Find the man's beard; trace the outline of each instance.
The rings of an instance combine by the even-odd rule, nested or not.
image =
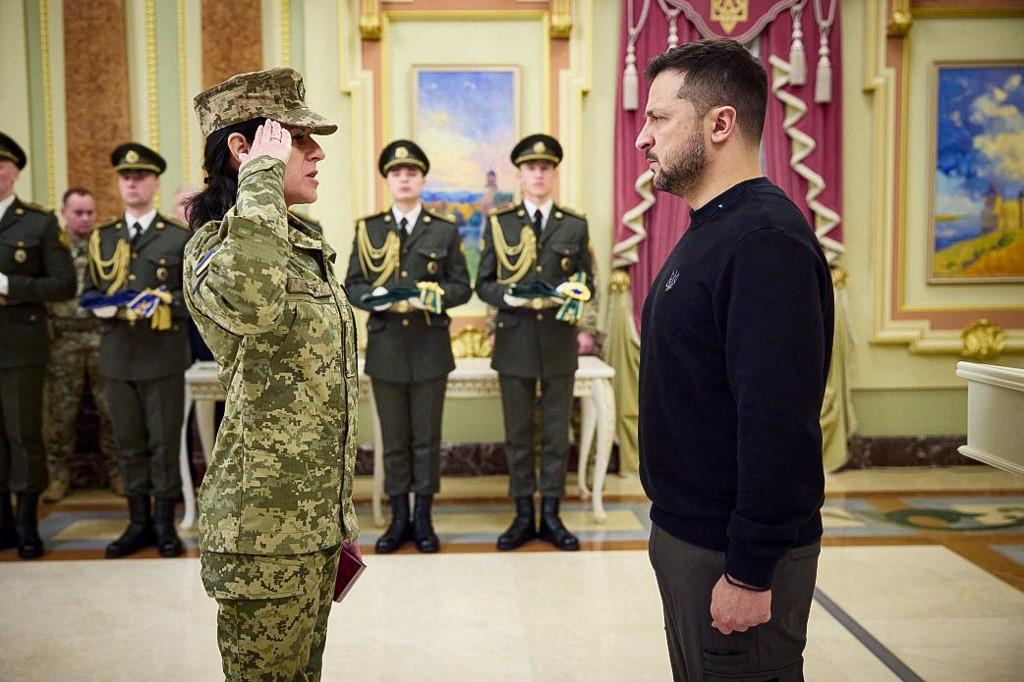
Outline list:
[[[706,149],[702,128],[696,127],[686,141],[682,150],[673,158],[667,156],[659,160],[661,167],[660,171],[656,175],[653,182],[655,189],[668,192],[676,196],[685,197],[697,187],[702,179],[707,165]]]

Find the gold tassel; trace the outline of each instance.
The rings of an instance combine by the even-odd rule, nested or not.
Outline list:
[[[172,321],[171,306],[161,303],[157,308],[151,318],[151,327],[153,330],[164,331],[172,328]]]
[[[827,47],[823,47],[821,51],[817,66],[814,101],[817,103],[830,103],[832,100],[832,70]]]

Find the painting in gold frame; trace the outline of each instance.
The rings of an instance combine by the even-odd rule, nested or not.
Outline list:
[[[1024,62],[935,62],[933,70],[932,157],[933,179],[931,185],[929,233],[929,283],[987,283],[1024,281]]]
[[[517,173],[509,157],[510,151],[520,136],[521,71],[519,66],[433,65],[415,65],[413,69],[413,135],[431,159],[431,168],[423,194],[423,204],[434,210],[453,216],[459,226],[471,277],[475,278],[480,256],[480,244],[488,210],[505,206],[513,201]]]

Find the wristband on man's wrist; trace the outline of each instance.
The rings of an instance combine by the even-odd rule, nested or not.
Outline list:
[[[740,582],[731,577],[728,573],[724,573],[724,578],[728,584],[739,588],[754,592],[765,592],[770,591],[771,587],[755,587]]]

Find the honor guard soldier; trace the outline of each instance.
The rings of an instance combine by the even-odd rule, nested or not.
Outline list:
[[[412,539],[420,552],[437,552],[440,547],[431,519],[432,500],[440,487],[440,448],[443,405],[448,375],[455,367],[449,334],[448,309],[466,303],[472,294],[459,230],[451,219],[425,209],[420,200],[430,162],[421,148],[409,140],[396,140],[385,147],[379,158],[379,171],[387,182],[394,203],[390,209],[358,220],[346,283],[352,305],[370,311],[365,369],[371,380],[383,438],[384,479],[392,513],[391,523],[376,545],[377,553],[390,553]],[[409,492],[416,493],[411,523],[409,510]]]
[[[47,474],[42,432],[43,388],[49,349],[48,319],[44,303],[66,300],[75,295],[75,274],[67,243],[52,211],[20,200],[14,193],[14,184],[27,161],[25,153],[14,140],[0,132],[0,490],[0,550],[17,546],[20,558],[33,559],[43,555],[43,544],[38,532],[37,511],[39,496],[47,486]],[[17,496],[17,517],[12,509],[11,492]]]
[[[559,515],[560,500],[564,493],[569,444],[568,435],[575,372],[578,365],[578,345],[593,345],[588,333],[577,333],[585,300],[589,300],[593,277],[587,220],[580,214],[555,204],[551,198],[557,167],[563,156],[559,143],[551,136],[536,133],[521,140],[514,148],[510,157],[518,170],[524,201],[504,210],[491,210],[485,229],[476,289],[480,299],[497,308],[492,368],[498,371],[506,435],[506,453],[510,475],[509,491],[516,503],[516,516],[508,530],[497,539],[498,550],[511,550],[538,536],[533,497],[539,486],[542,499],[538,537],[563,550],[578,550],[579,540],[563,525]],[[533,409],[538,393],[543,426],[539,478],[535,470],[533,451]]]
[[[109,414],[105,381],[99,370],[99,350],[103,322],[79,305],[79,298],[88,279],[89,237],[94,227],[96,204],[91,191],[80,187],[72,187],[65,192],[62,202],[61,213],[65,223],[64,233],[67,239],[77,278],[77,292],[75,297],[67,301],[48,304],[52,334],[50,361],[47,366],[45,396],[46,431],[45,438],[49,478],[49,484],[42,498],[44,502],[57,502],[65,497],[71,485],[69,462],[75,446],[77,419],[83,391],[88,388],[99,415],[100,435],[99,442],[104,470],[108,477],[111,490],[118,494],[124,494]]]
[[[105,319],[100,351],[100,370],[106,380],[110,409],[131,521],[124,533],[106,548],[107,558],[122,557],[154,544],[163,557],[179,556],[183,548],[174,528],[176,502],[182,486],[179,464],[180,437],[184,410],[184,373],[191,363],[188,339],[188,313],[182,300],[182,263],[184,248],[191,234],[186,226],[158,213],[153,203],[166,162],[158,153],[138,143],[126,143],[116,148],[111,156],[125,213],[96,227],[90,238],[89,280],[81,303],[90,298],[115,303],[94,308],[94,314]],[[150,495],[156,500],[151,516]]]

